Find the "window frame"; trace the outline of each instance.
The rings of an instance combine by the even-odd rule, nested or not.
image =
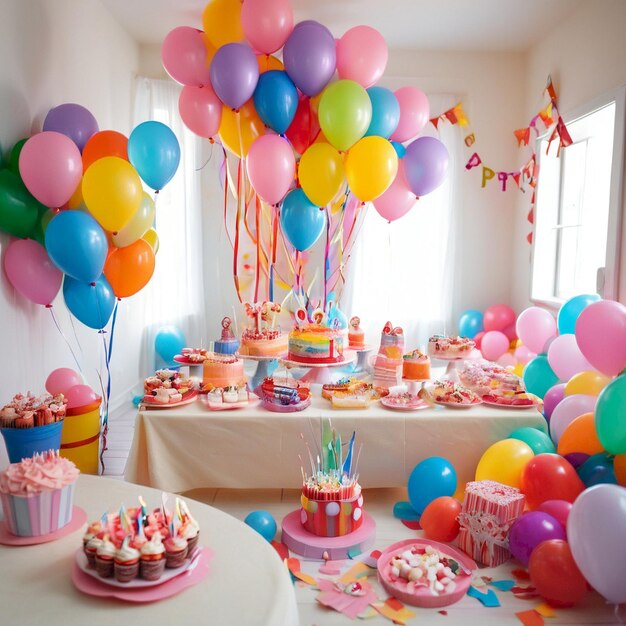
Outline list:
[[[565,114],[561,114],[566,126],[614,102],[615,108],[614,132],[610,183],[604,279],[600,294],[603,298],[618,300],[620,280],[626,278],[626,272],[620,278],[620,254],[622,245],[624,221],[622,215],[624,208],[624,161],[626,122],[626,85],[608,92]],[[537,219],[534,219],[532,231],[533,235],[531,249],[529,291],[529,300],[534,304],[556,310],[567,300],[557,297],[533,297],[533,280],[535,265],[535,250],[537,239]],[[542,157],[541,142],[549,138],[553,127],[535,138],[535,152],[538,158],[539,170],[536,193],[541,183]]]

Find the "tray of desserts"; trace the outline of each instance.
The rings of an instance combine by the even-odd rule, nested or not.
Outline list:
[[[174,356],[173,360],[180,364],[193,365],[201,365],[206,359],[209,354],[208,350],[201,348],[183,348],[180,354]]]
[[[257,404],[259,400],[258,396],[250,392],[244,387],[237,387],[215,388],[204,395],[202,401],[209,410],[216,411],[231,410],[249,407]]]
[[[481,397],[469,389],[459,384],[449,380],[437,380],[431,385],[423,387],[418,394],[420,398],[438,405],[451,408],[460,408],[467,409],[482,403]]]
[[[304,383],[293,378],[281,377],[275,377],[273,378],[266,378],[260,386],[256,388],[254,392],[261,400],[261,405],[268,410],[275,412],[294,412],[303,410],[311,405],[311,395],[309,387]]]
[[[141,403],[146,407],[153,408],[173,408],[183,406],[194,401],[198,393],[191,380],[181,375],[178,371],[166,369],[156,371],[154,375],[149,377],[144,380],[144,395]]]
[[[517,392],[507,392],[486,394],[482,396],[482,402],[487,405],[503,408],[522,409],[541,408],[542,402],[538,396],[522,391]]]
[[[405,392],[404,393],[390,394],[382,398],[381,399],[381,403],[384,407],[395,410],[404,411],[412,411],[430,408],[431,404],[425,400],[415,395]]]

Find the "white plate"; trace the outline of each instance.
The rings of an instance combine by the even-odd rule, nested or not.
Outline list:
[[[475,406],[482,404],[481,400],[467,404],[450,402],[446,402],[434,400],[433,402],[439,406],[443,406],[448,408],[463,409],[468,409]]]
[[[387,396],[380,399],[381,404],[387,408],[395,410],[406,411],[413,411],[430,408],[430,405],[426,402],[420,399],[415,401],[410,404],[396,404],[389,401]]]
[[[154,409],[164,409],[175,408],[192,403],[197,397],[199,392],[196,390],[188,390],[183,396],[181,400],[177,402],[164,404],[150,401],[150,398],[155,396],[145,395],[141,403],[145,408]]]
[[[482,403],[486,405],[504,409],[527,409],[538,408],[540,405],[537,403],[526,405],[515,405],[503,404],[490,401],[483,399]]]
[[[136,578],[126,583],[118,582],[115,577],[104,578],[99,576],[95,568],[89,567],[87,558],[82,548],[79,548],[75,554],[75,560],[81,571],[102,583],[110,586],[128,589],[141,589],[160,585],[187,571],[196,564],[201,550],[195,550],[191,559],[187,558],[181,567],[174,569],[165,568],[163,574],[158,580],[152,581]]]

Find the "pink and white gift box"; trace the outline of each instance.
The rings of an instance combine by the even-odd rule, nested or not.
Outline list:
[[[508,532],[513,523],[523,512],[526,498],[518,489],[493,481],[485,480],[467,483],[461,512],[459,516],[460,529],[457,546],[476,561],[488,566],[497,566],[507,561],[511,555],[508,548]]]

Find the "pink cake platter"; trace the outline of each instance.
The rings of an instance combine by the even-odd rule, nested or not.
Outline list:
[[[198,390],[190,390],[182,394],[182,398],[180,401],[166,404],[155,402],[150,395],[145,395],[140,403],[146,408],[153,409],[165,409],[181,407],[194,402],[196,398],[199,394]]]
[[[302,556],[313,559],[323,559],[326,551],[330,560],[340,560],[350,558],[357,554],[365,552],[374,545],[376,526],[375,521],[367,512],[363,512],[363,521],[360,527],[355,531],[346,535],[335,537],[322,537],[311,533],[304,529],[301,522],[300,511],[299,509],[287,515],[282,521],[282,542],[292,551]]]
[[[72,518],[70,522],[59,530],[47,534],[27,537],[14,535],[9,532],[6,521],[0,522],[0,544],[10,546],[22,546],[35,545],[50,542],[64,537],[80,529],[87,521],[87,514],[85,510],[80,507],[75,505],[72,510]]]

